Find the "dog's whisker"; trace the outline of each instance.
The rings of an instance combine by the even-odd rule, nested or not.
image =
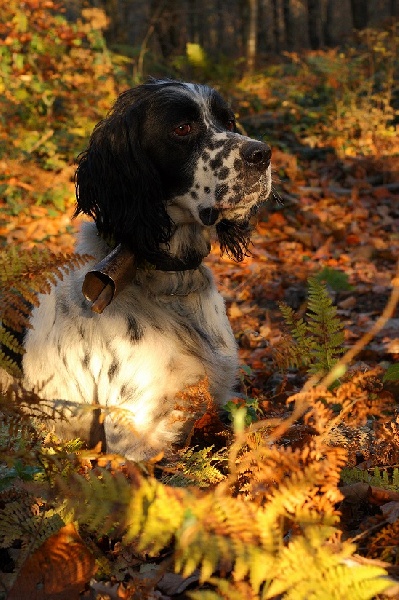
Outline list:
[[[279,206],[284,206],[284,202],[281,196],[275,187],[272,185],[271,189],[271,193],[276,202]]]

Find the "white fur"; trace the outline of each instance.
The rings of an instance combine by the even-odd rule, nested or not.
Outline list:
[[[40,305],[32,313],[33,329],[28,331],[25,344],[26,353],[23,362],[25,385],[38,388],[41,397],[51,400],[69,400],[71,412],[70,422],[58,427],[64,436],[79,435],[87,440],[91,419],[91,411],[80,411],[80,406],[90,404],[127,409],[127,412],[106,412],[105,429],[108,451],[117,452],[136,460],[150,457],[178,440],[187,427],[182,427],[182,418],[190,425],[199,413],[181,415],[175,407],[179,404],[176,396],[186,387],[197,383],[207,375],[209,379],[210,390],[218,404],[226,402],[234,384],[237,366],[236,345],[225,311],[224,303],[214,284],[211,272],[203,264],[196,272],[160,273],[163,282],[155,281],[152,273],[141,272],[136,281],[127,287],[101,315],[90,312],[89,304],[83,299],[81,288],[85,273],[108,253],[109,249],[99,237],[94,224],[84,224],[76,251],[94,255],[93,261],[58,282],[51,293],[40,296]],[[189,328],[199,328],[213,338],[217,335],[222,343],[215,354],[209,355],[209,351],[200,339],[186,339],[189,344],[198,343],[197,354],[188,352],[174,313],[177,304],[185,309],[190,316]],[[127,337],[126,315],[133,315],[145,332],[143,337],[133,345]],[[193,291],[181,296],[169,294],[178,280],[194,278]],[[113,363],[118,365],[117,372],[110,378]],[[122,429],[119,422],[121,417],[125,420]],[[178,288],[184,288],[184,284],[179,281]]]
[[[209,253],[211,232],[217,232],[222,247],[240,261],[245,253],[248,220],[254,208],[269,195],[271,186],[270,147],[234,132],[233,114],[218,94],[205,86],[155,80],[121,94],[110,114],[94,131],[88,148],[81,156],[77,173],[77,213],[85,212],[97,222],[83,225],[76,251],[93,257],[92,262],[66,276],[51,288],[51,293],[40,297],[40,305],[33,309],[23,359],[24,383],[65,412],[68,419],[57,423],[57,431],[65,437],[79,436],[92,442],[93,407],[102,409],[107,449],[135,460],[146,459],[182,440],[196,419],[205,409],[204,402],[181,398],[185,389],[207,378],[210,392],[218,405],[223,405],[233,393],[237,368],[236,342],[226,315],[223,299],[216,288],[211,271],[200,261]],[[112,250],[105,242],[108,237],[123,243],[134,252],[139,266],[130,283],[100,315],[93,312],[81,292],[85,274]],[[175,131],[191,117],[189,136],[180,139]],[[171,224],[169,238],[153,236],[166,223]],[[155,257],[154,269],[146,268],[151,257]]]

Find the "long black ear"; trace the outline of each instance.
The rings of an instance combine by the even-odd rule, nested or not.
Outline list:
[[[244,257],[250,255],[249,247],[250,241],[251,225],[246,221],[238,221],[223,219],[216,225],[216,229],[221,251],[221,253],[227,252],[225,253],[238,262],[242,261]]]
[[[85,213],[93,218],[101,235],[115,243],[123,243],[132,250],[138,260],[151,260],[152,256],[159,255],[159,244],[168,244],[173,225],[165,209],[164,195],[159,175],[153,164],[140,146],[140,127],[145,118],[140,88],[135,88],[126,92],[120,96],[110,114],[95,127],[87,149],[78,158],[78,166],[75,178],[77,203],[75,214]]]

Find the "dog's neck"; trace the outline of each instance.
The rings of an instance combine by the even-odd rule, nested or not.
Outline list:
[[[184,223],[177,225],[168,245],[160,249],[159,257],[149,259],[142,265],[144,270],[174,271],[178,272],[197,269],[210,251],[210,230],[196,223]],[[76,253],[92,255],[100,260],[106,256],[116,245],[114,240],[106,239],[99,234],[95,224],[91,222],[82,223],[76,249]]]
[[[166,259],[162,258],[158,264],[138,269],[135,280],[153,295],[165,297],[182,297],[201,292],[213,285],[213,278],[208,268],[202,264],[203,259],[210,253],[210,238],[209,229],[195,223],[177,224],[174,234],[165,250],[167,252]]]
[[[144,263],[144,268],[147,269],[168,272],[178,272],[190,270],[196,270],[201,264],[204,257],[193,252],[188,252],[180,258],[179,257],[166,254],[160,254],[159,257],[152,257],[151,260]]]
[[[208,230],[196,223],[184,223],[176,226],[175,231],[167,247],[162,248],[163,252],[160,253],[159,260],[151,261],[157,270],[164,271],[181,271],[197,269],[210,251],[210,238]]]

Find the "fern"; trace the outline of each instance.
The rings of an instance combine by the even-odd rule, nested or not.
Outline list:
[[[381,529],[372,535],[368,545],[367,556],[375,558],[397,565],[397,551],[399,543],[399,518],[394,521],[384,525]]]
[[[399,380],[399,363],[396,363],[389,365],[383,377],[384,381],[390,382],[390,381],[394,382],[398,382]]]
[[[176,571],[188,576],[199,569],[201,582],[212,586],[213,590],[196,591],[192,598],[274,598],[278,596],[289,599],[328,598],[368,600],[391,584],[384,570],[373,567],[350,567],[345,562],[353,553],[354,547],[346,542],[339,546],[331,544],[337,521],[336,506],[341,497],[338,487],[340,472],[345,462],[345,450],[331,446],[322,435],[316,436],[306,447],[294,449],[271,442],[272,429],[266,425],[262,434],[242,434],[229,450],[228,463],[232,471],[221,480],[204,491],[190,487],[176,488],[158,481],[138,467],[129,466],[129,480],[118,468],[97,468],[92,471],[77,469],[77,465],[65,474],[60,453],[52,466],[58,469],[52,494],[56,505],[39,509],[41,519],[50,521],[41,529],[36,517],[30,517],[32,499],[9,495],[11,491],[0,493],[0,500],[8,498],[10,507],[4,514],[3,544],[7,545],[14,539],[26,540],[33,536],[41,542],[63,524],[65,514],[99,536],[106,534],[118,537],[144,555],[157,556],[168,547]],[[297,402],[307,406],[306,419],[321,426],[329,420],[328,407],[319,401],[321,390],[311,394],[297,394]],[[194,475],[202,461],[208,467],[212,456],[210,448],[198,452],[188,451],[182,454],[182,470]],[[324,390],[325,403],[333,403],[339,390],[328,393]],[[38,443],[33,451],[39,456]],[[57,451],[55,444],[51,439],[51,448]],[[63,498],[67,498],[67,506],[63,507]],[[281,422],[276,429],[284,430]],[[184,456],[189,464],[184,467]]]
[[[170,488],[151,478],[146,478],[136,472],[132,487],[120,473],[101,472],[100,477],[90,474],[89,480],[75,476],[73,486],[68,488],[69,501],[81,523],[85,523],[99,535],[118,523],[120,533],[125,528],[124,543],[134,541],[138,550],[154,556],[173,541],[175,569],[185,577],[200,569],[201,582],[211,582],[221,594],[206,592],[209,598],[240,598],[239,593],[246,589],[248,598],[274,598],[280,595],[288,599],[327,598],[368,600],[388,587],[390,583],[384,570],[373,566],[352,568],[344,563],[355,548],[345,541],[339,548],[327,542],[334,532],[335,515],[332,506],[325,512],[303,508],[314,496],[314,484],[317,477],[317,466],[298,473],[290,481],[276,489],[262,508],[242,498],[230,497],[217,488],[210,492]],[[284,544],[284,524],[288,518],[300,526],[288,544]],[[231,578],[220,580],[213,576],[218,571],[231,574]],[[73,501],[77,491],[84,503]],[[191,597],[202,598],[202,592],[197,592]]]
[[[315,600],[364,600],[373,598],[377,594],[383,592],[389,585],[384,577],[385,572],[381,567],[369,566],[363,566],[349,567],[343,562],[350,557],[351,544],[343,544],[340,551],[324,543],[316,528],[310,527],[305,531],[305,535],[292,541],[281,552],[279,559],[279,570],[263,597],[266,600],[272,599],[284,593],[284,600],[307,600],[311,598]]]
[[[224,480],[225,476],[221,471],[214,463],[221,463],[226,462],[226,454],[225,450],[221,450],[213,452],[213,446],[197,450],[193,448],[188,448],[181,454],[181,458],[174,464],[163,469],[165,473],[162,479],[162,482],[175,487],[184,487],[191,484],[195,484],[202,488],[208,487]]]
[[[299,318],[291,307],[283,303],[279,303],[279,307],[284,318],[286,324],[290,330],[294,343],[288,345],[286,351],[289,355],[288,359],[292,366],[299,367],[300,365],[307,366],[311,362],[312,356],[312,352],[314,344],[314,340],[309,336],[308,325],[303,318]]]
[[[341,476],[342,480],[345,484],[349,484],[357,482],[363,482],[375,487],[377,487],[397,492],[399,491],[399,470],[397,467],[393,468],[391,473],[386,469],[382,469],[378,467],[375,467],[371,470],[364,470],[354,467],[353,468],[347,467],[342,470]]]
[[[278,304],[291,335],[291,342],[285,342],[282,352],[285,357],[279,359],[280,364],[286,362],[294,367],[305,366],[309,374],[327,374],[336,363],[339,357],[344,351],[344,327],[337,316],[337,312],[327,291],[326,286],[315,277],[308,279],[308,303],[306,319],[297,317],[293,309],[283,303]]]
[[[140,475],[138,469],[135,474],[136,480],[134,487],[130,487],[124,475],[120,472],[112,474],[105,469],[98,469],[97,473],[90,473],[85,479],[75,473],[72,482],[66,483],[63,479],[59,479],[58,483],[62,492],[70,499],[69,506],[75,510],[80,521],[97,534],[124,533],[124,539],[126,543],[135,539],[139,550],[155,555],[167,545],[177,530],[183,518],[184,507],[181,502],[181,490],[165,486],[153,478],[145,478]],[[71,498],[71,491],[85,502],[77,506]]]
[[[329,372],[337,361],[340,354],[344,352],[343,344],[344,342],[344,328],[337,316],[337,311],[333,304],[325,286],[319,282],[316,278],[309,278],[308,321],[308,330],[314,342],[313,350],[314,356],[314,360],[310,369],[311,374],[320,372],[325,373]]]
[[[111,532],[123,536],[124,543],[132,543],[141,552],[154,556],[167,547],[171,547],[175,570],[187,577],[199,569],[201,582],[211,584],[215,589],[193,593],[192,598],[234,598],[244,597],[257,599],[281,597],[290,599],[329,598],[367,600],[391,585],[383,569],[372,566],[351,568],[346,562],[355,549],[350,543],[332,544],[337,520],[336,505],[342,497],[338,488],[340,471],[345,463],[345,450],[331,446],[322,436],[317,436],[304,448],[295,450],[270,443],[268,435],[258,436],[246,434],[238,447],[232,446],[229,459],[232,470],[225,480],[205,491],[192,488],[173,488],[143,474],[138,468],[130,472],[131,484],[121,473],[98,469],[85,477],[75,474],[67,484],[62,480],[62,492],[69,498],[68,506],[75,511],[75,517],[99,535]],[[308,406],[307,417],[318,423],[328,416],[324,404],[313,400]],[[290,530],[289,542],[285,538],[288,522]],[[331,393],[326,395],[333,403],[335,394]],[[215,577],[216,573],[225,573],[224,579]],[[242,485],[243,477],[247,479],[245,490]]]
[[[22,332],[29,327],[29,317],[32,306],[38,305],[38,294],[43,293],[49,293],[52,284],[63,278],[63,274],[81,266],[88,261],[89,256],[55,254],[44,247],[29,252],[18,248],[12,247],[0,251],[0,367],[13,376],[21,376],[20,368],[13,355],[23,353],[23,348],[16,334]]]
[[[0,512],[0,548],[8,548],[16,541],[22,542],[23,547],[29,545],[30,552],[37,548],[48,538],[59,530],[65,523],[65,507],[61,504],[55,511],[53,508],[47,509],[43,509],[45,504],[43,500],[38,501],[28,492],[22,489],[12,488],[10,490],[0,493],[0,502],[4,503],[4,507]]]
[[[193,593],[192,598],[208,600],[270,599],[280,597],[286,600],[317,599],[368,600],[391,585],[384,570],[373,566],[352,567],[347,563],[355,548],[348,542],[338,543],[336,506],[342,498],[338,485],[346,457],[346,450],[330,445],[329,433],[337,418],[331,407],[336,403],[342,407],[340,417],[358,423],[369,414],[381,414],[382,401],[376,400],[371,383],[381,376],[375,371],[355,375],[333,391],[318,386],[289,398],[294,405],[293,416],[284,421],[259,421],[250,432],[238,428],[231,448],[213,452],[213,448],[183,450],[174,465],[164,466],[162,482],[152,476],[153,465],[139,467],[128,463],[123,468],[115,457],[79,454],[79,444],[75,441],[66,446],[44,433],[46,423],[55,417],[40,399],[15,385],[0,394],[2,425],[0,432],[0,456],[6,463],[0,472],[0,505],[6,508],[0,515],[0,544],[6,547],[18,539],[24,548],[37,547],[71,518],[96,536],[113,535],[137,553],[156,557],[167,550],[175,570],[187,576],[199,570],[201,583],[208,587]],[[292,334],[292,355],[311,372],[320,372],[330,367],[342,350],[343,330],[326,290],[319,282],[310,280],[308,311],[305,318],[298,318],[288,306],[282,310]],[[52,284],[64,271],[62,258],[45,276],[45,260],[14,255],[14,268],[0,264],[0,276],[5,283],[0,298],[0,310],[5,312],[1,339],[10,351],[19,352],[18,339],[7,333],[7,326],[19,331],[28,325],[29,304],[37,302],[37,293],[44,290],[36,284],[26,289],[18,278],[28,280],[39,263],[42,280]],[[282,435],[302,416],[304,425],[312,428],[312,437],[301,447],[291,448]],[[191,387],[181,398],[195,408],[210,405],[206,382]],[[75,412],[73,406],[60,403],[54,410]],[[43,495],[51,499],[48,503],[36,500]],[[29,492],[20,482],[28,479]],[[89,460],[96,460],[96,467],[92,470]],[[137,590],[143,582],[137,574]]]

